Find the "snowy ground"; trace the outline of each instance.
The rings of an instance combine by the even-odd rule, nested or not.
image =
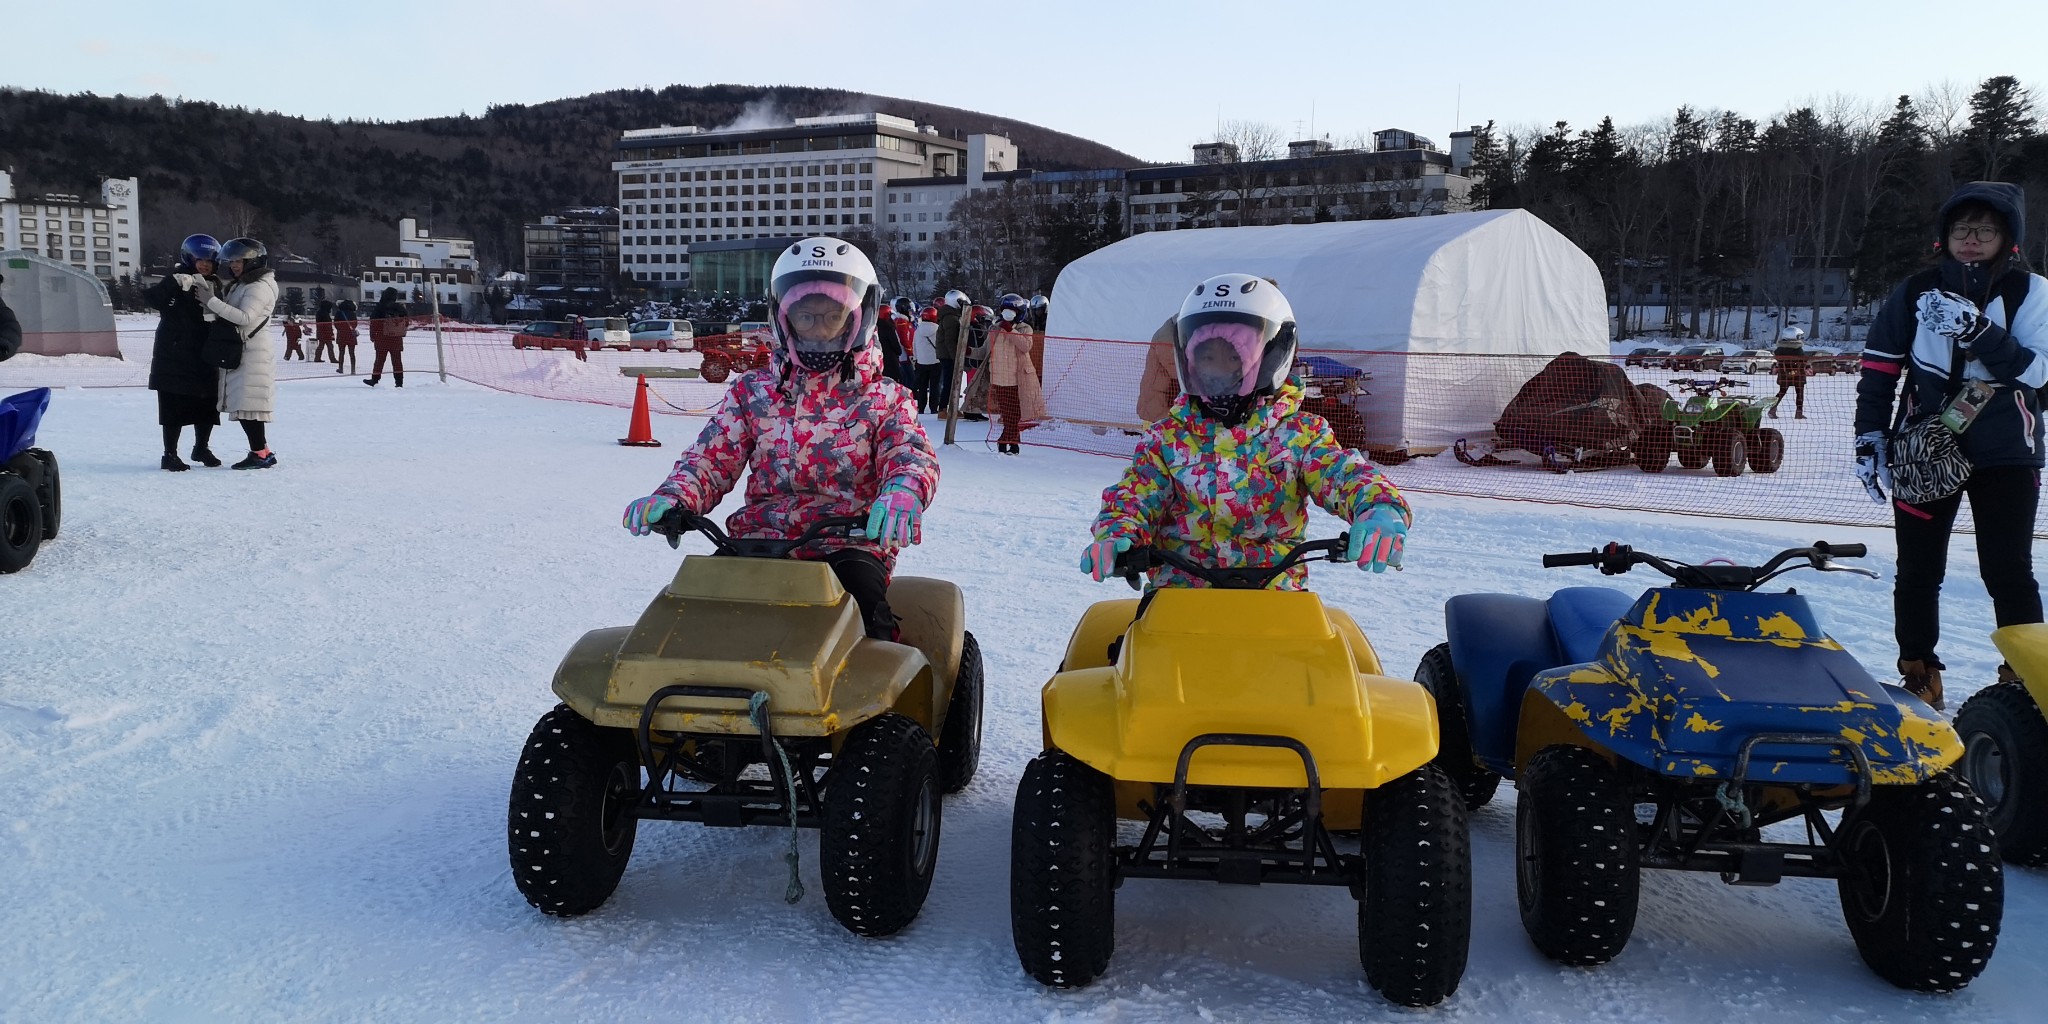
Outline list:
[[[631,621],[673,570],[673,552],[617,528],[620,507],[656,484],[699,421],[656,416],[662,450],[619,448],[623,411],[436,384],[423,372],[402,392],[335,379],[286,383],[271,437],[281,465],[270,472],[158,471],[153,395],[138,389],[70,389],[56,394],[40,439],[64,460],[65,530],[26,572],[0,580],[0,857],[9,881],[0,891],[0,1020],[812,1020],[1109,1021],[1411,1019],[1366,988],[1357,960],[1353,903],[1342,891],[1131,881],[1118,894],[1118,947],[1107,976],[1076,994],[1046,991],[1021,974],[1009,943],[1006,886],[1011,795],[1021,766],[1038,748],[1037,690],[1059,658],[1070,625],[1090,602],[1126,593],[1072,569],[1112,459],[1036,449],[1002,459],[973,442],[945,451],[941,495],[902,571],[958,580],[990,663],[986,751],[979,779],[947,806],[939,874],[921,918],[895,939],[861,940],[835,924],[817,891],[815,835],[803,842],[806,900],[783,905],[782,833],[649,823],[614,900],[586,919],[549,920],[524,904],[507,872],[503,827],[510,773],[559,657],[582,631]],[[1730,889],[1710,875],[1650,874],[1633,944],[1610,966],[1561,968],[1536,954],[1518,924],[1512,870],[1513,792],[1474,815],[1475,929],[1462,989],[1430,1017],[1461,1021],[2035,1021],[2048,986],[2048,876],[2010,870],[2004,939],[1987,973],[1963,993],[1938,998],[1897,992],[1864,969],[1841,922],[1832,882],[1792,879],[1773,889]],[[1540,570],[1537,555],[1617,539],[1678,557],[1755,559],[1816,537],[1869,542],[1873,567],[1891,576],[1888,532],[1647,516],[1421,495],[1405,573],[1377,577],[1322,565],[1315,585],[1365,624],[1390,670],[1406,675],[1442,633],[1441,602],[1475,589],[1533,594],[1596,581],[1588,570]],[[1889,584],[1806,573],[1796,578],[1838,638],[1881,675],[1889,662]],[[1945,607],[1954,704],[1991,676],[1990,611],[1968,542],[1957,543]],[[229,426],[216,445],[230,461],[243,453]]]

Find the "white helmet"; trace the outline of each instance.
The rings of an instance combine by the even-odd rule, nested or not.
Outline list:
[[[1293,364],[1298,344],[1293,308],[1277,286],[1255,275],[1224,274],[1202,281],[1185,300],[1177,318],[1175,354],[1181,390],[1209,415],[1233,425],[1244,422],[1257,397],[1276,393]]]
[[[879,295],[877,276],[869,258],[849,241],[823,236],[803,239],[782,251],[771,271],[770,323],[777,343],[777,356],[810,373],[847,368],[850,355],[869,344],[876,326]],[[839,309],[837,313],[817,301],[808,304],[819,308],[794,311],[794,306],[817,298]],[[805,321],[801,331],[795,324],[796,317]]]
[[[962,290],[955,289],[947,291],[943,299],[943,305],[958,309],[963,309],[972,304],[972,300]]]
[[[1797,325],[1786,325],[1779,333],[1779,342],[1784,343],[1800,343],[1805,339],[1805,330]]]

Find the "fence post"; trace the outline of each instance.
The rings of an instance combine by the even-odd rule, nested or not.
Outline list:
[[[433,327],[436,343],[438,376],[441,383],[445,384],[447,376],[438,296],[434,296],[433,300],[430,304],[433,314]]]

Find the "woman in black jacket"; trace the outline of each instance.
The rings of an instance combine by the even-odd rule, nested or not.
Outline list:
[[[1938,415],[1956,398],[1963,401],[1951,418],[1963,424],[1955,438],[1970,466],[1958,492],[1911,504],[1891,494],[1898,562],[1895,584],[1895,629],[1903,685],[1937,709],[1943,707],[1938,602],[1952,529],[1964,497],[1968,498],[1976,527],[1980,574],[1991,597],[1998,626],[2042,622],[2044,609],[2032,567],[2032,541],[2038,503],[2044,437],[2039,389],[2048,383],[2048,279],[2030,274],[2019,254],[2025,222],[2023,193],[2017,185],[1977,181],[1960,187],[1939,212],[1938,264],[1907,279],[1890,294],[1875,319],[1864,353],[1855,414],[1857,473],[1873,499],[1883,501],[1891,483],[1888,444],[1904,423]],[[1897,415],[1892,412],[1903,374],[1905,389]]]
[[[212,280],[220,246],[211,236],[196,233],[184,239],[176,272],[165,276],[143,292],[146,302],[162,314],[156,332],[147,387],[157,392],[163,445],[162,470],[177,472],[191,468],[176,455],[183,426],[192,425],[194,432],[193,460],[212,468],[222,463],[210,450],[210,434],[219,421],[218,409],[219,371],[201,358],[209,318],[202,301],[177,282],[179,274]]]

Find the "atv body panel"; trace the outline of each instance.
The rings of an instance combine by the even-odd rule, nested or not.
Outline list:
[[[2038,707],[2048,708],[2048,624],[2035,623],[2000,627],[1990,635],[2001,654],[2019,676]]]
[[[1626,612],[1635,599],[1623,592],[1605,587],[1572,587],[1559,590],[1546,600],[1501,594],[1457,595],[1446,602],[1446,618],[1453,662],[1464,699],[1474,759],[1493,772],[1511,776],[1515,773],[1517,724],[1525,690],[1536,672],[1560,665],[1594,660],[1608,627]]]

